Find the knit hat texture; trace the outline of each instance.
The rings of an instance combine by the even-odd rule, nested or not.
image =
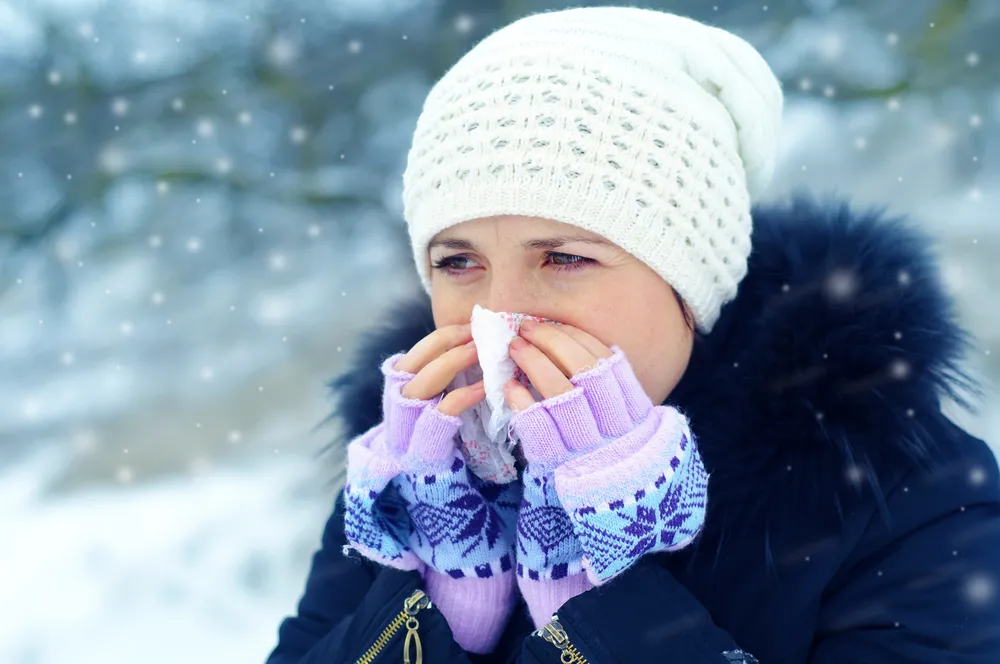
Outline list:
[[[418,119],[403,179],[404,211],[418,272],[425,289],[430,292],[428,245],[437,232],[466,220],[502,215],[534,216],[567,223],[603,236],[648,265],[678,291],[690,308],[700,332],[710,332],[724,304],[733,298],[746,271],[751,245],[751,203],[769,183],[776,161],[782,106],[781,86],[760,54],[748,43],[726,31],[690,19],[658,11],[629,7],[586,7],[532,14],[498,29],[474,46],[431,88]]]

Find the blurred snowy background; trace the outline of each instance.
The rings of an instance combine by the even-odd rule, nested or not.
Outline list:
[[[71,664],[262,662],[275,642],[277,623],[293,608],[339,480],[340,459],[321,450],[334,436],[324,382],[338,372],[362,328],[383,305],[416,290],[400,214],[400,180],[409,138],[424,96],[435,78],[488,31],[531,11],[568,5],[534,0],[0,0],[0,525],[0,663]],[[738,32],[761,49],[783,81],[787,93],[786,140],[773,198],[800,188],[843,195],[911,215],[940,239],[947,280],[978,343],[968,368],[994,388],[1000,373],[1000,3],[993,0],[777,0],[770,2],[674,0],[643,3],[690,15]],[[1000,442],[1000,401],[992,391],[980,416],[960,418],[978,436]]]

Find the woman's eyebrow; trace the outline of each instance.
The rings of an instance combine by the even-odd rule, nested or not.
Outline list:
[[[568,235],[560,235],[547,238],[522,241],[522,247],[527,250],[552,250],[569,243],[578,242],[597,245],[611,246],[611,243],[603,238],[583,235],[570,234]]]
[[[428,246],[428,251],[438,246],[455,250],[476,251],[475,245],[471,242],[467,240],[456,238],[444,238],[431,241]]]

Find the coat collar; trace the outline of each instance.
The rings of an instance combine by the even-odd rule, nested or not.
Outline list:
[[[969,338],[957,325],[953,304],[943,289],[929,239],[902,219],[890,218],[880,211],[854,211],[845,203],[825,203],[799,198],[786,205],[755,208],[749,269],[736,298],[726,306],[711,333],[698,339],[687,373],[668,400],[688,414],[713,478],[713,498],[752,509],[746,497],[763,486],[795,489],[801,494],[842,482],[879,486],[883,468],[894,467],[900,458],[922,459],[932,451],[940,398],[949,396],[964,404],[962,393],[976,387],[959,366]],[[422,298],[390,308],[384,323],[367,335],[347,372],[330,383],[349,439],[380,421],[381,358],[408,348],[434,328],[428,299]]]

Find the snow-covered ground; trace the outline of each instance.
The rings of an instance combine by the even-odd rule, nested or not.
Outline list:
[[[11,664],[110,664],[130,662],[149,664],[219,664],[223,662],[262,662],[274,644],[280,618],[293,609],[307,571],[308,554],[318,545],[320,531],[332,503],[331,496],[301,488],[316,484],[315,473],[307,459],[285,456],[221,470],[199,477],[174,478],[125,489],[118,487],[89,490],[49,499],[42,496],[43,483],[60,462],[51,455],[41,455],[0,472],[0,521],[3,525],[4,546],[0,547],[0,616],[0,662]]]

